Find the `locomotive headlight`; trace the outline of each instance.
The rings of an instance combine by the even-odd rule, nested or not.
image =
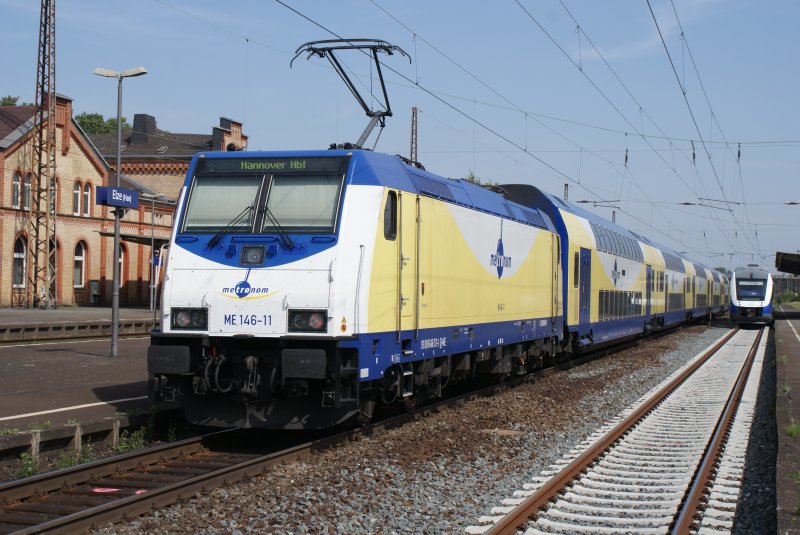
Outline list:
[[[327,329],[327,310],[289,310],[289,332],[325,332]]]
[[[245,245],[242,249],[240,260],[241,265],[246,265],[259,266],[263,264],[265,256],[265,245]]]
[[[173,308],[171,311],[171,325],[173,329],[205,330],[207,327],[207,310],[203,308]]]

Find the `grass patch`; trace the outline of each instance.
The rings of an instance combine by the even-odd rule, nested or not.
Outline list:
[[[780,384],[780,390],[782,394],[787,394],[791,391],[791,386],[787,384],[789,383],[784,382]]]
[[[0,429],[0,436],[3,436],[15,434],[21,431],[17,428],[2,428],[4,429]]]
[[[169,425],[167,436],[167,442],[174,442],[178,440],[178,435],[176,425],[174,421],[171,421]]]
[[[46,421],[42,423],[36,422],[34,422],[29,425],[29,429],[32,430],[45,430],[52,429],[53,425],[51,421]]]
[[[21,464],[19,469],[17,470],[16,474],[18,478],[23,478],[30,477],[37,474],[39,470],[39,464],[38,459],[34,459],[30,454],[26,453],[22,453],[20,456],[20,460]]]
[[[800,435],[800,423],[794,422],[794,421],[784,426],[784,431],[789,437],[795,438]]]
[[[84,443],[80,452],[70,449],[66,449],[61,451],[55,464],[60,468],[66,468],[91,461],[94,453],[91,443]]]
[[[145,435],[146,429],[143,427],[136,431],[130,432],[124,429],[120,435],[119,443],[115,446],[115,450],[121,453],[126,453],[139,450],[144,449],[145,445]],[[797,432],[800,433],[800,428]]]

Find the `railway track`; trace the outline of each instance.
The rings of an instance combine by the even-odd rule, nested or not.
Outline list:
[[[204,445],[202,438],[194,438],[175,443],[41,475],[0,485],[0,533],[73,533],[130,515],[138,514],[160,504],[170,503],[178,498],[246,473],[250,465],[258,461],[260,456],[255,455],[214,452]]]
[[[338,432],[308,441],[307,436],[294,433],[260,433],[266,439],[257,441],[260,451],[268,448],[270,452],[242,453],[239,446],[232,448],[219,443],[243,443],[242,439],[228,439],[229,435],[252,433],[259,431],[224,431],[36,476],[0,484],[0,534],[69,533],[85,532],[108,523],[128,519],[222,485],[252,477],[276,465],[307,457],[317,452],[363,435],[378,433],[451,406],[458,406],[475,398],[496,393],[502,389],[529,379],[521,376],[500,385],[493,385],[383,419],[368,426]],[[245,439],[253,441],[253,435],[248,434]]]
[[[493,509],[493,516],[482,517],[483,525],[468,528],[467,533],[506,534],[524,532],[528,535],[539,533],[689,533],[703,527],[712,529],[731,529],[744,455],[741,444],[730,444],[726,458],[720,459],[729,431],[746,441],[746,425],[733,421],[752,366],[763,343],[761,331],[735,330],[688,365],[624,419],[612,422],[566,456],[561,462],[516,493],[517,498],[505,501],[506,506]]]
[[[316,452],[362,435],[377,433],[450,406],[457,406],[476,398],[492,394],[547,373],[558,373],[558,368],[547,368],[532,375],[512,378],[503,383],[459,395],[397,415],[387,417],[371,425],[305,441],[294,439],[293,443],[277,443],[275,436],[298,436],[294,434],[269,434],[269,439],[258,442],[271,444],[268,452],[245,453],[218,446],[228,435],[242,432],[230,431],[199,437],[16,481],[0,484],[0,533],[76,533],[139,515],[151,510],[161,508],[178,500],[212,488],[254,476],[274,465],[310,456]],[[610,349],[583,355],[572,360],[572,366],[606,355]],[[628,346],[619,346],[615,351]]]

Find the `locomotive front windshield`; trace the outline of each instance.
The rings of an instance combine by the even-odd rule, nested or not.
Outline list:
[[[343,183],[348,159],[340,157],[319,157],[315,158],[232,158],[199,160],[186,205],[182,229],[183,233],[249,233],[298,232],[331,233],[335,230]]]
[[[255,204],[262,181],[262,177],[248,176],[231,176],[227,177],[209,176],[196,176],[187,205],[184,232],[193,233],[213,232],[229,226],[228,231],[233,232],[249,232],[252,228],[255,210],[247,209]],[[241,213],[246,214],[237,220],[236,216]]]
[[[736,279],[736,288],[738,299],[743,299],[761,301],[765,299],[766,295],[767,279]]]

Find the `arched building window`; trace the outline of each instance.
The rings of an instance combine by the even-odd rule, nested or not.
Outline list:
[[[85,183],[83,189],[83,215],[87,217],[91,215],[91,184]]]
[[[27,240],[23,237],[20,236],[14,243],[12,284],[13,288],[22,288],[26,287],[26,268],[27,246]]]
[[[73,188],[73,194],[72,198],[73,204],[73,215],[80,215],[80,201],[82,188],[80,182],[76,181]]]
[[[50,197],[50,211],[53,215],[56,213],[57,187],[56,179],[51,177],[50,184],[50,189],[49,193]]]
[[[22,207],[26,210],[30,210],[31,206],[31,188],[32,178],[30,174],[26,174],[24,181],[22,200]]]
[[[20,174],[16,171],[13,176],[12,189],[12,208],[18,209],[20,208],[21,188],[22,187]]]
[[[86,247],[84,242],[80,241],[76,244],[74,258],[73,283],[73,288],[82,288],[85,286],[86,260]]]

